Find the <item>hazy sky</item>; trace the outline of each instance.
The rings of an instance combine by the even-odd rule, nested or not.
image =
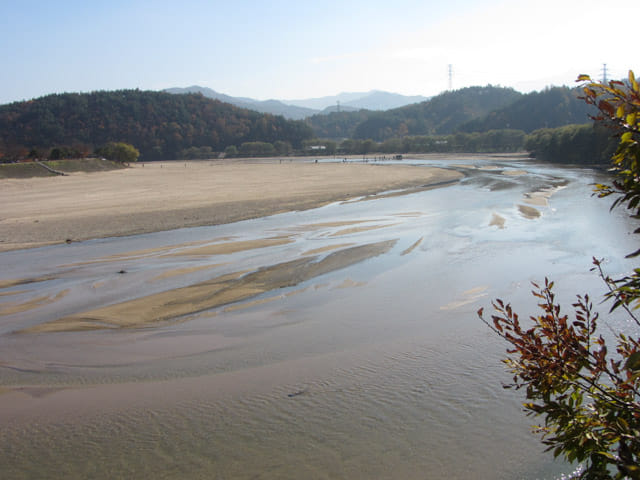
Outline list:
[[[611,77],[625,76],[629,68],[640,70],[634,30],[618,31],[625,19],[640,18],[640,1],[630,0],[606,9],[604,0],[383,0],[208,0],[0,0],[0,104],[55,93],[129,88],[152,89],[201,85],[229,95],[266,99],[297,99],[376,89],[411,95],[433,96],[448,88],[448,64],[453,66],[453,88],[490,84],[514,87],[523,93],[550,85],[572,85],[579,72],[600,77],[603,63],[607,63]]]

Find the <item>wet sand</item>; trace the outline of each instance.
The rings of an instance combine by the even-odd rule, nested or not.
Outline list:
[[[275,160],[256,163],[212,162],[171,162],[140,164],[127,169],[95,173],[76,173],[62,177],[0,180],[0,201],[4,207],[0,219],[0,251],[97,238],[138,234],[187,227],[222,224],[289,211],[309,209],[329,203],[396,190],[421,188],[459,179],[461,174],[451,170],[400,165],[282,162]]]
[[[321,259],[314,255],[262,268],[252,273],[238,272],[221,276],[208,281],[115,304],[44,323],[20,331],[17,333],[38,333],[120,328],[138,328],[168,322],[176,322],[192,314],[247,300],[264,293],[282,288],[294,286],[320,275],[348,266],[389,251],[395,245],[396,240],[375,243],[346,248],[332,253]],[[50,300],[46,298],[38,301]]]

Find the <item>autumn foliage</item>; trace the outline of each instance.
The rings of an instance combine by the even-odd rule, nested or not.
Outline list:
[[[599,274],[607,288],[604,297],[613,303],[610,312],[623,310],[629,318],[630,332],[616,331],[608,340],[599,326],[603,321],[593,307],[589,295],[578,295],[570,315],[563,312],[555,297],[553,283],[546,279],[543,285],[534,284],[533,296],[539,301],[540,314],[522,320],[509,304],[499,300],[493,302],[494,313],[489,320],[485,319],[483,309],[478,310],[479,317],[498,335],[508,343],[506,364],[513,376],[508,388],[524,389],[527,401],[523,406],[528,415],[541,416],[545,421],[535,429],[542,434],[542,441],[553,454],[583,464],[583,469],[576,474],[583,479],[640,479],[640,335],[640,321],[634,312],[640,305],[640,268],[623,278],[613,279],[602,270],[602,261],[594,258],[594,271]],[[594,82],[586,75],[581,75],[578,80],[583,82],[584,100],[599,110],[594,120],[611,128],[620,141],[611,162],[616,176],[612,185],[597,185],[598,196],[618,195],[613,205],[624,205],[635,219],[640,217],[640,89],[632,71],[627,82],[612,81],[606,84]],[[630,257],[640,255],[637,249]]]

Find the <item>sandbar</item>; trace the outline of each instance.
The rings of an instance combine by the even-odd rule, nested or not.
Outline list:
[[[385,253],[395,246],[397,239],[345,248],[331,253],[323,258],[316,256],[310,256],[265,267],[250,273],[242,271],[223,275],[207,281],[90,310],[47,322],[21,330],[17,333],[40,333],[108,329],[153,327],[166,322],[177,322],[192,314],[253,300],[246,307],[272,301],[278,298],[252,300],[257,296],[278,289],[295,286],[316,277]],[[236,305],[230,309],[244,308]]]
[[[422,166],[328,163],[262,161],[254,163],[227,161],[158,162],[134,165],[127,169],[90,173],[75,173],[65,176],[19,179],[0,179],[0,199],[3,209],[0,219],[0,251],[91,239],[147,233],[186,227],[223,224],[290,211],[304,210],[335,202],[397,190],[409,190],[456,181],[463,175],[453,170]]]
[[[520,212],[525,218],[530,219],[535,219],[540,217],[541,215],[540,211],[538,209],[525,205],[519,205],[521,204],[517,205],[517,206]]]

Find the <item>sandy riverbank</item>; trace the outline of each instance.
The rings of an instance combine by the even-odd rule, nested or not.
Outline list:
[[[221,162],[168,162],[136,165],[128,169],[87,174],[79,173],[59,177],[0,180],[0,199],[3,209],[0,219],[0,251],[71,241],[145,233],[185,227],[220,224],[260,217],[286,211],[310,209],[328,203],[392,190],[420,188],[458,179],[462,175],[452,170],[399,165],[276,162],[247,163]]]

